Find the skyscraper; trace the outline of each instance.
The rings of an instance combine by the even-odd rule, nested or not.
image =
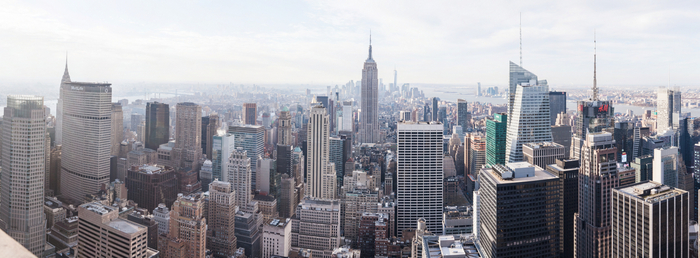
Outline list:
[[[677,128],[680,117],[681,108],[682,104],[681,99],[681,92],[677,89],[673,90],[665,87],[659,87],[657,94],[657,132],[661,133],[671,128]]]
[[[340,124],[343,126],[338,130],[341,131],[350,132],[354,132],[354,130],[353,107],[352,109],[353,102],[351,101],[343,101],[342,112],[342,121]]]
[[[556,121],[557,115],[563,112],[566,113],[566,92],[554,91],[550,91],[549,93],[550,105],[550,125],[555,125]]]
[[[479,211],[481,222],[478,229],[478,242],[484,257],[558,257],[560,250],[559,225],[559,189],[557,176],[525,162],[513,162],[506,165],[495,164],[492,168],[485,168],[481,170],[479,178],[481,187],[479,193],[481,201]]]
[[[237,208],[235,195],[237,194],[230,183],[216,180],[209,185],[209,194],[207,226],[207,246],[214,254],[222,256],[233,256],[237,248],[237,240],[235,234],[235,219]]]
[[[425,218],[429,232],[437,234],[442,234],[443,188],[443,125],[439,123],[409,122],[399,122],[397,128],[397,138],[398,142],[397,151],[397,202],[398,206],[397,217],[397,230],[401,236],[404,230],[414,228],[415,222],[420,218]]]
[[[517,86],[512,114],[508,116],[508,125],[506,145],[506,162],[518,162],[523,160],[522,144],[533,142],[552,142],[551,128],[549,118],[549,91],[546,81],[542,81],[538,82],[533,80],[528,83],[521,83]]]
[[[458,111],[457,119],[457,124],[461,126],[464,132],[465,131],[469,128],[469,124],[471,119],[471,114],[468,110],[468,102],[462,99],[458,99],[457,104],[457,113]]]
[[[377,65],[372,56],[371,35],[370,37],[369,56],[364,65],[362,72],[361,91],[361,115],[360,122],[361,126],[359,132],[360,135],[359,140],[360,143],[375,143],[380,141],[380,136],[378,116],[378,76]]]
[[[575,247],[575,257],[611,257],[611,208],[611,189],[619,186],[619,178],[617,173],[616,152],[614,141],[610,133],[601,132],[597,133],[587,133],[586,141],[582,147],[581,152],[582,159],[578,177],[579,186],[578,203],[578,212],[574,215],[575,231],[574,239]]]
[[[176,166],[183,168],[193,168],[198,166],[202,155],[201,140],[201,124],[202,117],[201,106],[190,102],[183,102],[176,105],[175,146],[173,149],[175,155]]]
[[[247,156],[252,161],[256,161],[260,156],[264,155],[265,134],[265,130],[262,126],[256,125],[234,125],[229,127],[228,131],[234,135],[236,148],[241,148],[246,151]],[[253,190],[257,190],[256,182],[257,174],[257,162],[252,162],[251,167],[251,177],[253,188]],[[239,206],[243,207],[240,203]]]
[[[439,98],[435,97],[434,96],[431,100],[432,108],[431,107],[432,115],[432,121],[440,121],[439,118],[438,114],[439,110],[438,104],[439,102]]]
[[[329,138],[329,125],[328,116],[325,109],[320,105],[312,108],[311,113],[309,118],[307,152],[307,188],[306,195],[314,198],[329,199],[336,199],[336,174],[334,164],[329,162],[330,149]]]
[[[161,165],[149,164],[134,166],[129,168],[125,180],[128,196],[128,200],[132,200],[142,207],[150,211],[158,207],[159,204],[163,203],[170,207],[177,197],[178,191],[178,185],[175,171],[170,167],[166,167]]]
[[[2,154],[0,162],[2,169],[2,179],[0,183],[0,228],[31,252],[36,256],[43,257],[46,236],[45,231],[44,197],[46,142],[46,118],[43,107],[43,97],[24,95],[10,95],[7,99],[7,105],[4,109],[4,115],[2,125]]]
[[[680,163],[678,155],[678,147],[664,147],[666,148],[654,149],[653,162],[653,181],[672,187],[678,187],[679,175],[679,167]]]
[[[110,179],[111,129],[111,107],[112,89],[110,83],[97,83],[71,82],[66,69],[61,86],[61,99],[62,133],[61,188],[61,194],[74,200],[82,200],[86,194],[93,194],[99,192],[101,184],[108,184]]]
[[[296,214],[292,219],[292,241],[291,245],[294,250],[303,249],[311,249],[312,257],[331,257],[333,249],[339,247],[341,243],[341,237],[340,224],[341,214],[340,210],[341,206],[340,201],[336,200],[325,200],[309,198],[305,198],[296,208]]]
[[[144,139],[145,139],[144,146],[149,149],[158,150],[159,146],[162,144],[168,143],[170,136],[170,113],[168,104],[156,102],[149,102],[146,106],[146,115]]]
[[[557,159],[555,164],[551,164],[546,167],[546,171],[558,176],[559,192],[558,196],[559,202],[559,221],[560,227],[559,238],[562,256],[560,257],[574,257],[574,218],[575,214],[578,210],[578,188],[579,160],[565,158],[567,159]]]
[[[236,203],[241,209],[250,210],[247,206],[252,198],[253,193],[251,189],[252,182],[251,175],[251,159],[247,156],[247,152],[241,148],[238,148],[231,153],[228,159],[228,179],[236,193]]]
[[[528,83],[532,81],[537,81],[537,76],[527,70],[516,64],[511,61],[509,64],[509,90],[508,115],[509,119],[513,117],[513,109],[515,102],[515,97],[518,86],[522,83]]]
[[[235,149],[235,136],[231,133],[225,133],[227,134],[213,136],[212,161],[212,179],[219,179],[220,181],[229,182],[228,165],[228,161],[231,154]]]
[[[245,124],[252,125],[256,125],[257,113],[257,104],[255,103],[244,103],[243,106],[243,115],[242,122]]]
[[[486,122],[486,164],[491,166],[497,164],[505,164],[506,142],[507,134],[506,136],[507,126],[507,113],[495,113],[493,119],[487,119]]]
[[[293,145],[292,131],[291,116],[289,110],[285,107],[280,113],[278,120],[278,134],[277,145]]]
[[[690,246],[694,241],[689,241],[689,221],[697,218],[690,216],[689,192],[651,181],[646,181],[623,187],[612,189],[612,220],[611,225],[613,234],[610,257],[676,257],[680,258],[693,257],[689,254]]]
[[[221,125],[221,122],[219,118],[219,115],[214,113],[206,117],[202,117],[202,126],[201,131],[202,135],[201,142],[201,146],[203,154],[209,159],[212,159],[212,154],[213,136],[217,135],[217,131]]]
[[[167,238],[160,236],[158,246],[164,257],[181,257],[204,258],[206,250],[206,240],[207,221],[204,215],[204,204],[203,195],[201,193],[188,195],[179,194],[177,199],[174,203],[171,210],[169,223],[170,227]],[[185,256],[174,255],[171,250],[177,251],[181,251],[182,249],[169,248],[172,246],[184,246]]]
[[[596,55],[594,52],[594,74],[592,91],[593,93],[590,99],[578,101],[577,106],[578,108],[577,119],[573,133],[570,152],[571,158],[583,161],[581,150],[586,141],[588,133],[602,132],[604,129],[613,127],[615,123],[614,114],[614,110],[610,101],[604,100],[599,100],[598,96],[598,92],[596,72]]]
[[[123,135],[124,130],[123,127],[123,113],[121,104],[117,103],[112,103],[111,108],[111,134],[110,132],[111,138],[111,156],[119,156],[120,145],[124,138]]]

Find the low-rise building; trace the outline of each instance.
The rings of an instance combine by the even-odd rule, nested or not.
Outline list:
[[[266,219],[263,225],[262,242],[262,258],[268,258],[274,256],[286,257],[289,256],[291,249],[291,237],[292,239],[291,227],[292,223],[290,218],[281,218],[276,218]]]

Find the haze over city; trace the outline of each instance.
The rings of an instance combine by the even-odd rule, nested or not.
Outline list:
[[[530,1],[524,2],[502,1],[475,2],[443,1],[427,3],[419,1],[343,1],[339,2],[307,1],[215,2],[207,4],[185,1],[151,3],[136,1],[101,3],[89,1],[4,1],[0,3],[0,35],[2,35],[0,89],[9,89],[16,85],[44,85],[55,88],[55,78],[60,77],[67,52],[70,69],[84,81],[110,81],[118,89],[120,84],[149,83],[220,84],[337,85],[358,77],[356,64],[365,58],[371,29],[380,78],[390,81],[395,66],[401,82],[436,84],[475,85],[477,81],[485,85],[506,86],[507,60],[519,63],[519,16],[522,12],[523,65],[545,77],[553,87],[589,87],[592,81],[593,30],[598,37],[598,85],[656,86],[669,84],[681,86],[698,87],[700,59],[688,57],[699,56],[700,3],[693,1],[658,2],[654,1]]]

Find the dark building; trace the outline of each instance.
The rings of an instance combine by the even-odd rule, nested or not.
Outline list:
[[[276,165],[276,170],[278,174],[286,174],[290,176],[292,175],[292,154],[293,148],[289,145],[277,145],[277,149],[276,154],[277,154]]]
[[[190,168],[183,168],[176,171],[178,189],[178,193],[181,193],[185,195],[189,195],[201,191],[202,187],[201,188],[201,183],[198,179],[198,171],[194,169]]]
[[[244,103],[243,106],[243,115],[242,119],[245,125],[246,124],[250,125],[254,125],[256,124],[257,114],[257,104],[255,103]]]
[[[127,176],[125,180],[129,200],[133,200],[141,207],[150,211],[158,207],[158,203],[165,203],[169,208],[177,198],[178,188],[176,174],[172,168],[159,165],[143,165],[141,166],[132,166],[127,172]]]
[[[513,162],[506,166],[498,164],[481,170],[479,177],[480,185],[479,195],[481,200],[480,207],[479,243],[482,249],[481,255],[487,257],[557,257],[560,253],[560,236],[559,180],[556,175],[524,162]]]
[[[505,164],[505,160],[507,124],[507,113],[495,113],[493,119],[486,119],[486,132],[487,130],[486,139],[486,165]],[[467,148],[466,154],[469,149],[469,145],[468,140],[465,140],[465,148]]]
[[[235,217],[235,235],[237,239],[237,246],[240,248],[244,248],[246,257],[261,257],[261,242],[262,214],[256,215],[257,214],[238,212]]]
[[[212,159],[213,136],[217,134],[217,131],[221,124],[218,114],[213,114],[209,116],[202,117],[201,139],[201,143],[203,154],[206,155],[207,159]]]
[[[150,216],[146,216],[147,211],[144,209],[139,209],[142,211],[137,211],[133,212],[127,216],[128,220],[139,224],[144,226],[148,228],[147,234],[147,238],[148,247],[153,249],[158,250],[158,223]]]
[[[471,118],[471,114],[468,110],[468,102],[462,99],[458,99],[457,106],[457,125],[461,126],[464,133],[465,132],[466,132],[470,122]]]
[[[635,171],[635,182],[640,182],[650,180],[652,180],[653,160],[653,155],[644,155],[646,156],[636,157],[630,165]]]
[[[559,224],[561,225],[559,234],[560,242],[561,257],[574,257],[574,214],[578,212],[578,184],[579,160],[566,158],[568,159],[557,159],[555,164],[548,165],[546,170],[559,177],[559,186],[560,194],[558,195],[559,201]]]
[[[690,167],[694,166],[694,143],[692,138],[693,128],[693,123],[691,119],[686,117],[687,118],[680,119],[678,128],[677,133],[677,145],[679,149],[679,154],[682,158],[686,167],[690,168]]]
[[[578,108],[576,123],[572,133],[572,151],[571,156],[572,158],[581,159],[581,150],[586,140],[587,133],[592,133],[601,132],[605,129],[614,127],[615,120],[614,117],[614,109],[611,104],[611,101],[607,101],[594,99],[595,100],[583,100],[577,102],[577,110]]]
[[[438,113],[439,111],[438,103],[440,99],[436,97],[433,97],[431,100],[432,105],[431,110],[431,117],[433,121],[438,121],[439,119]]]
[[[554,125],[551,127],[552,137],[552,141],[559,144],[563,145],[565,149],[565,154],[563,155],[567,158],[570,157],[571,142],[572,138],[571,126],[567,125]]]
[[[161,144],[168,143],[170,136],[170,122],[169,105],[164,103],[154,102],[149,102],[146,106],[146,112],[145,135],[144,139],[145,141],[145,148],[153,150],[157,150]]]
[[[618,157],[618,162],[629,163],[633,161],[642,152],[641,139],[639,134],[635,139],[635,131],[636,131],[634,123],[630,122],[616,122],[614,128],[609,128],[605,130],[613,134],[615,141],[615,145],[618,151],[617,155]]]
[[[374,258],[376,253],[386,254],[388,245],[388,226],[389,222],[387,214],[379,213],[363,213],[360,220],[359,229],[359,245],[361,252],[361,258]]]
[[[555,125],[556,123],[557,114],[562,113],[562,112],[566,113],[566,92],[551,91],[549,92],[550,114],[550,121],[551,121],[550,125]]]

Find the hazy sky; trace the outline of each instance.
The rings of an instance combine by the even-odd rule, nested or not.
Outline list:
[[[519,12],[522,12],[523,66],[558,87],[591,85],[593,70],[593,31],[598,31],[598,85],[666,85],[671,75],[671,85],[700,87],[700,1],[420,1],[77,1],[0,1],[0,86],[15,83],[38,83],[59,84],[67,51],[72,79],[82,81],[108,81],[114,83],[243,83],[340,84],[361,78],[362,64],[367,57],[369,31],[372,30],[373,56],[378,64],[379,74],[386,84],[393,80],[394,66],[399,71],[399,83],[419,83],[507,85],[508,60],[519,62],[518,35]]]

